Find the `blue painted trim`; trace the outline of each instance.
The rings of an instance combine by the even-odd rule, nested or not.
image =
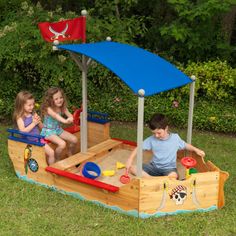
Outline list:
[[[218,209],[216,205],[214,205],[208,208],[201,208],[194,210],[178,210],[171,212],[158,212],[151,214],[144,213],[140,213],[139,217],[145,219],[145,218],[156,217],[161,217],[170,215],[174,215],[186,213],[201,212],[207,212],[211,211],[216,210]]]
[[[7,129],[7,133],[8,131],[10,134],[10,136],[8,136],[8,139],[21,142],[28,144],[30,144],[38,146],[43,146],[46,144],[42,143],[41,144],[41,139],[45,138],[44,137],[40,135],[34,134],[28,134],[30,133],[20,131],[16,129]],[[38,140],[36,141],[29,140],[33,138],[34,138]],[[19,135],[17,136],[14,135]],[[31,138],[29,139],[26,138]]]
[[[88,111],[88,113],[87,120],[93,122],[102,124],[106,124],[107,123],[111,121],[108,118],[108,114],[94,111]]]
[[[28,144],[30,144],[42,147],[42,146],[46,145],[44,143],[36,142],[32,141],[22,138],[11,136],[9,136],[8,139],[15,141],[22,142]]]
[[[137,210],[132,210],[126,211],[116,206],[110,206],[95,200],[89,200],[82,196],[81,194],[73,192],[70,192],[58,189],[56,186],[50,186],[46,184],[41,183],[31,179],[24,175],[25,176],[20,175],[19,172],[15,172],[18,178],[28,182],[42,186],[52,190],[53,191],[59,192],[64,194],[69,195],[78,199],[88,201],[100,206],[125,214],[130,216],[142,218],[144,219],[152,217],[161,217],[171,215],[175,215],[184,213],[203,212],[207,212],[211,211],[216,210],[218,209],[216,205],[214,205],[208,208],[202,208],[194,210],[178,210],[171,212],[158,212],[151,214],[144,213],[140,212],[139,214]]]
[[[97,123],[101,124],[105,124],[111,121],[99,119],[95,118],[90,118],[88,117],[87,119],[88,121]]]

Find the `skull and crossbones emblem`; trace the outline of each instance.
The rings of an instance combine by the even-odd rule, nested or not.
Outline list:
[[[185,186],[179,185],[177,186],[173,189],[172,190],[170,195],[170,199],[172,199],[175,203],[177,205],[182,205],[187,197],[187,188]]]

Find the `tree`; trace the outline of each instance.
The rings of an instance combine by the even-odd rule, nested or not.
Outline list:
[[[235,20],[235,4],[233,0],[201,0],[197,1],[181,0],[166,0],[157,1],[153,0],[148,2],[146,7],[140,0],[139,9],[139,14],[144,14],[146,8],[150,15],[150,19],[147,23],[148,32],[143,39],[143,43],[149,48],[171,59],[186,63],[188,60],[197,61],[201,61],[219,57],[220,58],[230,60],[232,56],[233,49],[235,46],[231,44],[231,40],[234,36]],[[233,58],[232,63],[236,63],[236,58]]]

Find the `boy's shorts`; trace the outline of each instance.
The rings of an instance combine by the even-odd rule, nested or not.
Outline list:
[[[163,169],[157,168],[153,163],[149,163],[147,164],[143,164],[143,171],[144,171],[150,175],[153,176],[168,176],[171,172],[175,172],[177,175],[177,169],[175,168]]]

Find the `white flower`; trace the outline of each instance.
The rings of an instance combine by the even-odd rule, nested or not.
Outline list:
[[[42,8],[41,3],[39,2],[37,2],[36,6],[40,11]]]
[[[59,81],[63,81],[65,79],[61,76],[59,76]]]
[[[66,57],[62,55],[59,55],[58,58],[61,63],[63,63],[66,59]]]
[[[10,30],[10,26],[8,25],[7,24],[4,28],[4,32],[9,32]]]
[[[6,34],[2,32],[0,32],[0,38],[4,37]]]
[[[30,7],[28,11],[28,15],[31,16],[32,16],[34,12],[33,7]]]
[[[21,7],[23,10],[27,10],[28,6],[28,4],[25,0],[25,2],[22,2]]]
[[[53,16],[53,12],[49,11],[48,14],[48,16],[52,18]]]

